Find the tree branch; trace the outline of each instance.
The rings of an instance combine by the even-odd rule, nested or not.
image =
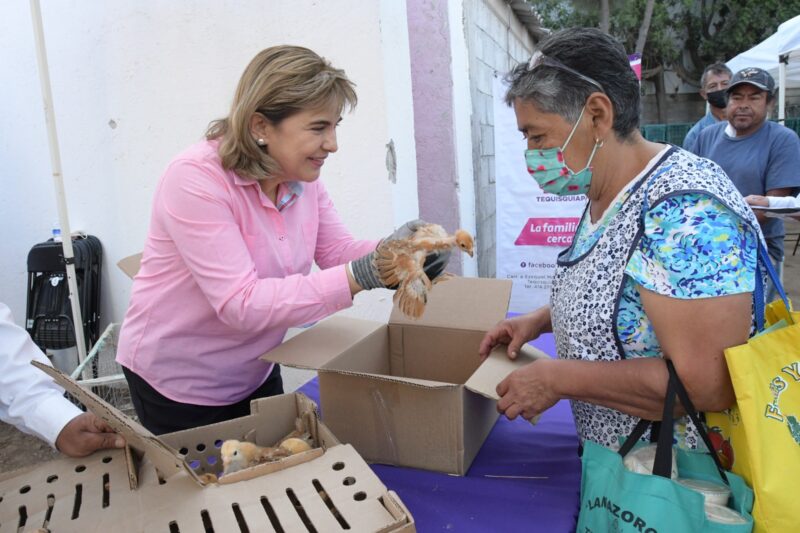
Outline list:
[[[642,71],[642,79],[649,79],[655,77],[665,70],[663,65],[659,65],[659,66],[649,69]]]
[[[655,0],[647,0],[647,1],[643,18],[640,28],[635,48],[635,52],[642,54],[645,46],[653,12]]]
[[[682,81],[691,85],[699,87],[700,85],[700,79],[702,72],[695,71],[691,71],[686,68],[681,61],[677,61],[672,65],[675,72]]]
[[[610,17],[609,0],[601,0],[600,16],[599,29],[605,33],[609,33],[610,23]]]

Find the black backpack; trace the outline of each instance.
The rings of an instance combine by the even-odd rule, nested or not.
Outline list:
[[[76,345],[66,272],[61,242],[51,240],[35,245],[28,254],[28,290],[26,312],[26,328],[34,341],[42,350],[68,348]],[[102,247],[99,239],[92,235],[73,237],[73,246],[78,294],[83,322],[83,330],[87,351],[99,337],[100,301],[100,285],[102,261]]]

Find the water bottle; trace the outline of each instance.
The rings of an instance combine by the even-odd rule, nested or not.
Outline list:
[[[62,240],[61,230],[59,222],[55,222],[52,227],[52,238],[54,242],[61,242]]]

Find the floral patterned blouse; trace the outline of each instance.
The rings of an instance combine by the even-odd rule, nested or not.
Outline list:
[[[626,357],[661,357],[661,348],[650,321],[644,311],[637,285],[662,295],[683,299],[713,297],[754,291],[757,256],[757,235],[734,213],[710,195],[701,193],[685,193],[671,197],[650,208],[645,217],[645,232],[627,264],[625,271],[626,276],[619,304],[616,327]],[[595,224],[590,223],[588,208],[578,229],[570,258],[581,257],[595,244],[629,195],[631,187],[638,180],[632,180]],[[682,446],[693,447],[698,443],[687,441],[686,427],[687,419],[676,420],[675,441]]]
[[[752,292],[755,286],[755,269],[757,258],[757,235],[748,229],[741,219],[713,197],[700,193],[688,193],[669,198],[649,210],[645,217],[645,232],[626,267],[627,279],[623,289],[617,321],[618,333],[627,357],[658,356],[662,353],[651,324],[644,311],[636,285],[666,296],[683,299],[701,298]],[[571,256],[575,258],[585,254],[601,236],[605,228],[629,195],[630,189],[625,188],[597,223],[593,224],[586,220],[580,225]],[[589,218],[588,209],[583,216]]]

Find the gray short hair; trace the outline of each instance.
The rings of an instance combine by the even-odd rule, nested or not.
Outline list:
[[[595,28],[570,28],[550,35],[541,42],[537,50],[545,56],[554,59],[571,69],[597,82],[611,101],[614,115],[613,129],[618,139],[624,140],[639,127],[640,93],[639,82],[630,65],[628,57],[622,45],[611,36]],[[505,77],[510,86],[504,100],[511,106],[516,99],[528,100],[545,112],[557,114],[570,123],[575,123],[590,94],[598,91],[597,87],[574,73],[544,64],[529,71],[527,62],[519,65]]]
[[[709,74],[718,75],[727,74],[730,79],[733,74],[731,70],[725,63],[721,62],[716,62],[705,67],[700,80],[700,86],[704,89]]]

